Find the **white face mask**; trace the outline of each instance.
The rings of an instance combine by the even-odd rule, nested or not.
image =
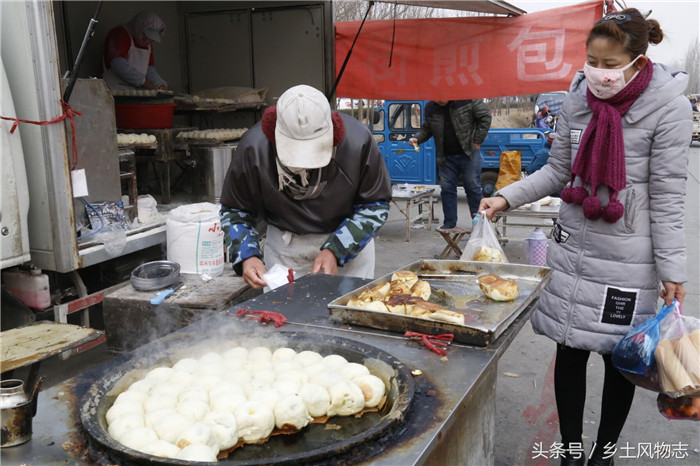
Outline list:
[[[596,68],[585,62],[583,71],[586,78],[588,87],[596,98],[605,100],[617,95],[630,82],[626,82],[624,72],[632,66],[642,55],[639,55],[627,65],[621,68],[611,69]],[[630,80],[634,79],[639,72],[639,69]]]

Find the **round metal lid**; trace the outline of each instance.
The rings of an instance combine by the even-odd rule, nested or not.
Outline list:
[[[180,264],[170,261],[151,261],[143,264],[135,268],[131,274],[131,282],[133,287],[138,290],[145,291],[158,290],[169,286],[175,283],[179,280],[180,270]]]

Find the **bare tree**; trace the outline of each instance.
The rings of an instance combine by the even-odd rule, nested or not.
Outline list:
[[[367,18],[369,20],[396,19],[407,19],[449,17],[479,16],[474,12],[408,5],[404,4],[383,2],[379,1],[374,3]],[[369,0],[333,0],[334,22],[351,21],[358,21],[363,19],[369,6]],[[373,107],[373,101],[369,101],[369,107],[368,112],[363,111],[364,104],[364,100],[359,98],[357,112],[351,109],[350,114],[357,113],[357,117],[361,119],[360,115],[369,114]],[[351,108],[354,108],[354,98],[351,101]]]
[[[375,2],[368,17],[368,20],[387,19],[402,19],[429,18],[451,16],[468,16],[475,15],[475,13],[456,10],[448,10],[437,8],[413,6],[404,4],[380,2]],[[365,14],[369,5],[369,0],[336,0],[333,2],[334,8],[335,22],[361,20]]]
[[[686,89],[686,94],[696,94],[700,93],[700,43],[697,36],[694,42],[690,44],[687,50],[685,58],[684,67],[689,76],[689,81],[688,86]]]

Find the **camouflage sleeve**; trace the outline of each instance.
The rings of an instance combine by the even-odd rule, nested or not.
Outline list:
[[[222,206],[220,211],[221,227],[224,232],[224,236],[225,246],[229,253],[229,257],[233,263],[233,269],[238,275],[242,275],[242,262],[251,257],[258,257],[262,260],[263,254],[260,248],[259,239],[259,234],[255,227],[257,218],[254,214],[241,210]]]
[[[343,266],[357,256],[361,251],[374,236],[379,229],[383,226],[387,219],[390,207],[388,202],[383,201],[356,205],[354,214],[350,217],[345,219],[334,233],[330,235],[321,248],[322,249],[328,249],[334,254],[337,259],[339,266]]]

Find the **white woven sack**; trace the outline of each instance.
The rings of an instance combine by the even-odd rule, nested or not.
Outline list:
[[[219,212],[220,205],[205,202],[181,206],[171,211],[166,222],[167,250],[167,259],[180,264],[182,273],[206,274],[212,276],[218,276],[223,272],[224,262],[224,233],[220,227]]]

